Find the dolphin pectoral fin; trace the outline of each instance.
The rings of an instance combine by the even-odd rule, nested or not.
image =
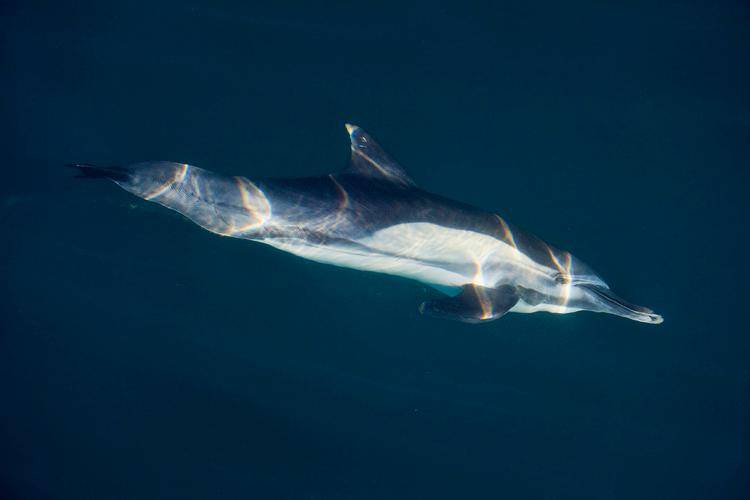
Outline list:
[[[422,314],[471,323],[476,323],[494,320],[502,316],[512,308],[519,301],[519,296],[515,287],[505,285],[495,288],[490,288],[473,285],[464,285],[460,294],[453,297],[444,297],[428,301],[421,304],[419,309]]]

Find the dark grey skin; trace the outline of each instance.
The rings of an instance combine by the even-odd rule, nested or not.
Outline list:
[[[347,125],[351,140],[352,160],[348,168],[338,173],[320,177],[252,180],[242,177],[221,175],[189,165],[169,162],[146,162],[118,168],[76,164],[82,176],[108,178],[132,194],[177,211],[212,233],[265,243],[305,258],[336,265],[403,276],[431,284],[448,295],[422,304],[419,309],[424,314],[475,323],[497,319],[508,311],[568,313],[583,310],[612,314],[647,323],[662,323],[662,317],[647,308],[633,305],[617,297],[603,280],[570,253],[553,248],[536,237],[514,227],[498,215],[420,189],[398,165],[359,127]]]

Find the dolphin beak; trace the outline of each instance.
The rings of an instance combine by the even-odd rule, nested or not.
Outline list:
[[[589,300],[593,301],[595,306],[592,310],[609,313],[637,321],[652,324],[659,324],[663,322],[663,317],[650,309],[632,304],[619,297],[606,287],[588,284],[582,284],[578,287],[585,290]]]

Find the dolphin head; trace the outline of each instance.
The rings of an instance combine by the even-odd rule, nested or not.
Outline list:
[[[581,310],[607,313],[646,323],[658,324],[663,322],[663,317],[650,309],[630,303],[614,293],[606,282],[589,266],[575,257],[569,256],[569,272],[564,271],[555,274],[558,292],[553,300],[559,300],[560,295],[566,307],[572,310]]]

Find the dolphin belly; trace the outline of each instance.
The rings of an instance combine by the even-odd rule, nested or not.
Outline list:
[[[339,243],[331,244],[324,244],[314,243],[303,239],[289,238],[268,238],[260,241],[276,248],[313,261],[331,265],[359,270],[376,272],[404,277],[417,280],[425,283],[451,287],[460,286],[468,282],[468,277],[459,267],[425,261],[386,253],[360,245]]]
[[[397,224],[378,230],[367,236],[345,241],[338,239],[328,244],[297,237],[265,238],[262,242],[301,257],[323,263],[356,269],[390,274],[417,280],[427,284],[450,287],[458,287],[469,284],[491,288],[501,284],[523,284],[532,288],[549,276],[550,270],[536,263],[515,248],[491,236],[470,231],[446,227],[431,223],[418,222]]]

